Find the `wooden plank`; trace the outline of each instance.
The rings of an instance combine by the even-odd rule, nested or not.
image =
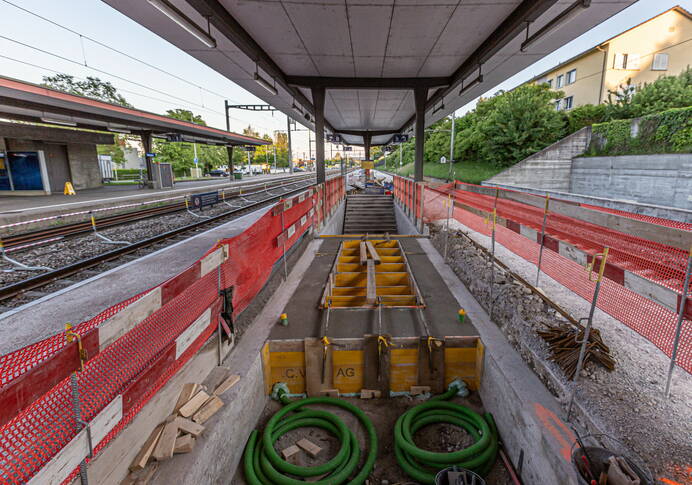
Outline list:
[[[207,308],[201,315],[176,338],[176,361],[184,352],[210,324],[211,318],[211,308]]]
[[[214,251],[206,256],[201,260],[200,271],[200,276],[203,277],[211,271],[215,269],[226,260],[226,250],[225,252],[226,245],[222,245]]]
[[[373,305],[376,303],[377,297],[377,283],[374,262],[372,259],[367,259],[367,285],[366,300],[368,304]]]
[[[183,385],[183,386],[173,410],[173,414],[177,414],[182,406],[188,402],[198,392],[199,388],[199,384],[195,383],[187,383]]]
[[[134,459],[129,468],[132,471],[140,470],[145,468],[163,431],[164,425],[163,423],[154,428],[154,429],[140,451]]]
[[[444,341],[435,339],[432,343],[431,352],[428,346],[428,337],[420,337],[418,349],[418,371],[417,386],[429,386],[433,394],[439,394],[444,392],[444,372],[445,368],[444,355]]]
[[[214,391],[214,395],[220,396],[221,395],[229,390],[239,382],[240,378],[239,374],[234,374],[227,377],[225,381],[220,384]]]
[[[179,409],[179,414],[184,417],[188,418],[194,414],[208,401],[210,396],[204,391],[200,390],[194,397]]]
[[[363,388],[370,390],[376,390],[385,397],[389,396],[390,384],[390,360],[391,362],[389,347],[384,347],[378,352],[378,335],[364,335],[364,377]],[[387,335],[382,336],[390,343],[391,337]]]
[[[212,370],[203,382],[202,385],[205,390],[210,393],[214,391],[230,374],[230,369],[226,367],[221,366],[217,366]]]
[[[367,251],[365,242],[360,242],[359,246],[360,250],[360,264],[362,265],[366,264],[366,262],[368,259],[367,255]]]
[[[148,293],[103,322],[98,326],[99,338],[99,346],[100,350],[104,349],[145,319],[161,307],[162,301],[161,297],[162,293],[161,287],[156,287]]]
[[[204,431],[205,427],[188,419],[179,417],[176,420],[178,428],[181,432],[190,434],[195,437],[197,437]]]
[[[188,453],[191,452],[194,447],[196,439],[190,434],[186,434],[179,437],[175,439],[174,454]]]
[[[324,382],[322,382],[323,359],[324,349],[323,344],[319,339],[313,338],[307,338],[304,340],[305,356],[305,371],[306,391],[309,396],[319,396],[324,389],[333,389],[333,383],[332,347],[328,345],[326,356]]]
[[[193,417],[193,421],[199,424],[203,424],[204,423],[223,407],[224,403],[218,396],[212,396]]]
[[[303,438],[295,444],[309,454],[312,458],[316,458],[323,449],[306,438]]]
[[[366,241],[366,245],[371,257],[374,261],[376,265],[380,265],[381,261],[380,257],[376,250],[371,241]]]
[[[173,456],[178,430],[178,425],[175,419],[166,423],[155,447],[152,456],[158,461],[163,461],[169,459]]]

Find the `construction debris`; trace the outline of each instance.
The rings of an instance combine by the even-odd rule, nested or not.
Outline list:
[[[284,459],[287,460],[289,459],[300,452],[300,447],[299,449],[297,445],[292,445],[282,450],[281,453]]]
[[[188,418],[192,416],[209,400],[210,396],[204,391],[201,390],[196,394],[185,404],[179,409],[179,414],[184,417]]]
[[[191,434],[187,434],[179,437],[175,439],[174,453],[178,454],[191,452],[193,448],[196,440]]]
[[[187,453],[192,451],[198,438],[205,428],[202,424],[214,415],[225,404],[218,396],[233,387],[241,378],[237,375],[230,375],[230,370],[223,367],[216,367],[207,378],[204,385],[193,383],[184,384],[174,406],[173,413],[154,429],[133,461],[130,466],[130,473],[123,483],[130,485],[143,485],[149,482],[156,470],[157,463],[149,464],[152,458],[157,461],[169,460],[175,454]],[[215,389],[211,397],[204,389]]]
[[[584,326],[575,327],[567,324],[563,324],[536,331],[538,335],[546,341],[552,354],[550,360],[557,363],[569,379],[573,379],[575,373],[581,346],[584,336]],[[599,330],[592,327],[589,334],[589,339],[584,357],[584,366],[589,362],[598,363],[610,371],[614,370],[615,363],[610,354],[609,347],[603,343]]]
[[[304,437],[295,444],[306,452],[307,454],[315,459],[322,450],[323,449]]]
[[[201,408],[192,418],[195,423],[202,424],[214,415],[224,404],[222,400],[217,396],[212,396]]]

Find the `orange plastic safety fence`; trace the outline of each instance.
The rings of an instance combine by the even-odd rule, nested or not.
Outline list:
[[[656,242],[570,217],[548,211],[546,222],[544,251],[541,268],[543,272],[588,301],[592,299],[594,288],[583,267],[606,247],[610,247],[604,280],[597,306],[648,339],[668,356],[672,355],[675,327],[681,303],[682,286],[689,253],[685,250]],[[544,206],[542,199],[536,206],[493,195],[494,189],[458,183],[426,190],[424,208],[426,221],[441,220],[447,217],[444,200],[451,198],[454,202],[453,218],[471,229],[487,236],[491,234],[492,226],[489,222],[493,209],[497,209],[496,241],[528,261],[537,264],[540,245]],[[688,300],[683,312],[684,317],[676,363],[684,369],[692,373],[692,301]],[[677,229],[690,230],[690,225],[616,210],[588,207],[592,210],[599,210],[630,218]]]
[[[150,290],[111,307],[92,319],[76,326],[74,331],[81,336],[90,353],[82,371],[76,373],[79,404],[83,421],[88,422],[115,403],[122,414],[94,448],[96,454],[128,424],[144,405],[195,353],[218,328],[221,303],[218,290],[233,287],[233,314],[238,315],[247,307],[266,282],[278,261],[308,230],[331,214],[344,197],[343,177],[336,177],[270,209],[244,232],[220,242],[183,273],[160,285],[162,302],[159,308],[105,347],[99,341],[99,326],[136,301],[148,294]],[[67,349],[65,335],[59,334],[0,358],[0,399],[21,400],[18,384],[31,384],[31,379],[46,378],[45,372],[37,377],[35,368],[48,369],[58,378],[50,389],[0,426],[0,483],[25,483],[40,470],[66,446],[72,446],[77,432],[70,379],[64,370],[55,369],[53,364]],[[215,266],[219,253],[225,258]],[[78,472],[76,468],[66,482]]]

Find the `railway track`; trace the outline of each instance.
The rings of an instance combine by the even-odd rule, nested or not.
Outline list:
[[[93,228],[90,220],[79,222],[3,237],[2,242],[5,248],[9,252],[15,251],[91,232]],[[183,200],[162,206],[150,207],[138,210],[104,217],[96,219],[96,224],[99,229],[104,229],[123,224],[182,211],[186,209],[185,198]],[[270,190],[274,190],[312,179],[312,175],[285,178],[275,182],[253,185],[246,187],[235,187],[231,190],[224,191],[224,196],[230,198],[236,198],[241,195],[250,196]]]
[[[288,185],[300,185],[280,194],[274,194],[233,209],[207,219],[202,220],[105,252],[31,277],[5,286],[0,287],[0,314],[5,309],[18,305],[12,305],[12,300],[17,297],[30,291],[34,292],[33,297],[38,298],[51,292],[43,293],[36,291],[88,270],[98,273],[98,266],[108,264],[129,254],[153,247],[163,242],[176,238],[183,239],[198,231],[207,229],[279,200],[284,197],[293,195],[302,191],[313,184],[310,177],[289,183],[282,184],[282,188]],[[115,222],[111,225],[123,224],[137,219]],[[87,230],[82,232],[92,231],[90,222]],[[255,196],[265,190],[263,189],[255,192]],[[243,195],[253,195],[244,191]],[[71,237],[80,232],[72,232]],[[276,185],[270,188],[277,190]],[[143,217],[154,217],[151,215]]]

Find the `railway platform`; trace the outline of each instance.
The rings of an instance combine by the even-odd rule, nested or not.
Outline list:
[[[131,185],[115,186],[104,186],[99,188],[80,190],[73,196],[58,194],[46,196],[26,197],[0,196],[0,228],[7,225],[41,218],[113,207],[162,203],[169,203],[180,200],[186,195],[224,189],[230,192],[242,187],[258,186],[256,184],[273,183],[278,181],[306,177],[305,173],[287,174],[276,174],[258,175],[241,180],[230,182],[226,179],[214,178],[202,181],[180,182],[172,189],[140,189]]]

